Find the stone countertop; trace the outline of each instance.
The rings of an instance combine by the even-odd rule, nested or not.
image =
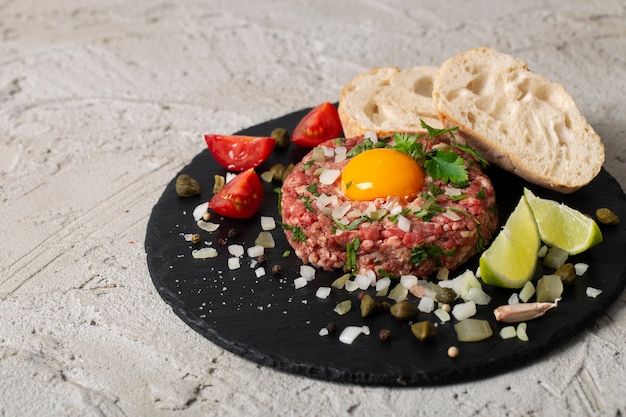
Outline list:
[[[450,56],[476,46],[489,46],[524,59],[532,69],[564,85],[606,144],[606,169],[625,187],[626,7],[625,0],[587,1],[465,2],[323,0],[314,2],[281,0],[169,1],[0,0],[0,416],[82,416],[423,415],[545,415],[625,415],[626,382],[626,296],[622,295],[591,328],[539,360],[516,371],[471,383],[403,389],[335,384],[279,372],[241,359],[199,336],[172,313],[151,284],[143,245],[148,217],[168,181],[204,147],[203,132],[231,132],[325,101],[337,101],[342,85],[361,72],[375,66],[438,65]]]

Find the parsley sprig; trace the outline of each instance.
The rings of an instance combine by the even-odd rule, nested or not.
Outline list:
[[[427,136],[423,138],[415,134],[394,134],[394,142],[390,147],[400,152],[407,154],[424,166],[425,170],[433,179],[457,184],[465,183],[469,180],[466,160],[456,151],[461,151],[473,157],[485,168],[487,162],[477,151],[466,145],[459,144],[454,136],[454,132],[458,130],[458,127],[453,127],[441,129],[431,127],[422,120],[420,120],[422,126],[427,132]],[[450,143],[440,147],[432,148],[430,145],[435,138],[445,134],[450,135],[451,139]]]

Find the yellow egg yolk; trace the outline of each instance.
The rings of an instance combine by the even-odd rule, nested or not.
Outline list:
[[[343,169],[341,180],[342,191],[351,199],[361,201],[372,200],[376,198],[393,196],[402,197],[418,194],[423,186],[424,176],[422,170],[416,161],[406,154],[388,148],[379,148],[365,151],[353,157]]]

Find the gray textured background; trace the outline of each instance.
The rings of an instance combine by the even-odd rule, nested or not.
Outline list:
[[[572,415],[626,415],[625,324],[624,295],[597,323],[570,343],[519,371],[472,383],[433,388],[396,389],[338,385],[285,374],[250,363],[219,348],[193,332],[176,317],[153,289],[146,265],[143,244],[148,216],[168,181],[204,147],[202,133],[227,133],[324,101],[337,101],[341,87],[358,73],[375,66],[439,65],[446,57],[476,46],[490,46],[526,60],[531,68],[565,85],[607,146],[606,168],[625,187],[626,1],[407,1],[259,1],[253,0],[193,1],[0,0],[0,416],[160,416],[335,415],[374,416],[393,415],[562,416],[565,409]]]

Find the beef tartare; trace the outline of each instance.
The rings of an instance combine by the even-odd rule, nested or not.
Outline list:
[[[441,268],[454,269],[482,250],[487,244],[498,227],[494,189],[491,181],[483,171],[476,155],[461,146],[450,146],[450,137],[439,137],[435,140],[413,137],[413,141],[422,141],[419,150],[431,151],[444,148],[446,153],[455,152],[457,167],[461,165],[467,177],[462,181],[454,181],[445,175],[439,177],[425,169],[420,191],[402,197],[390,196],[367,199],[355,199],[348,197],[341,176],[350,160],[360,153],[375,148],[397,149],[398,136],[380,139],[358,138],[335,139],[325,142],[307,154],[284,181],[281,196],[282,224],[288,241],[303,262],[328,270],[341,269],[355,273],[367,273],[372,270],[377,277],[411,275],[425,278]],[[426,162],[417,159],[423,169]],[[400,179],[404,172],[394,172]]]

